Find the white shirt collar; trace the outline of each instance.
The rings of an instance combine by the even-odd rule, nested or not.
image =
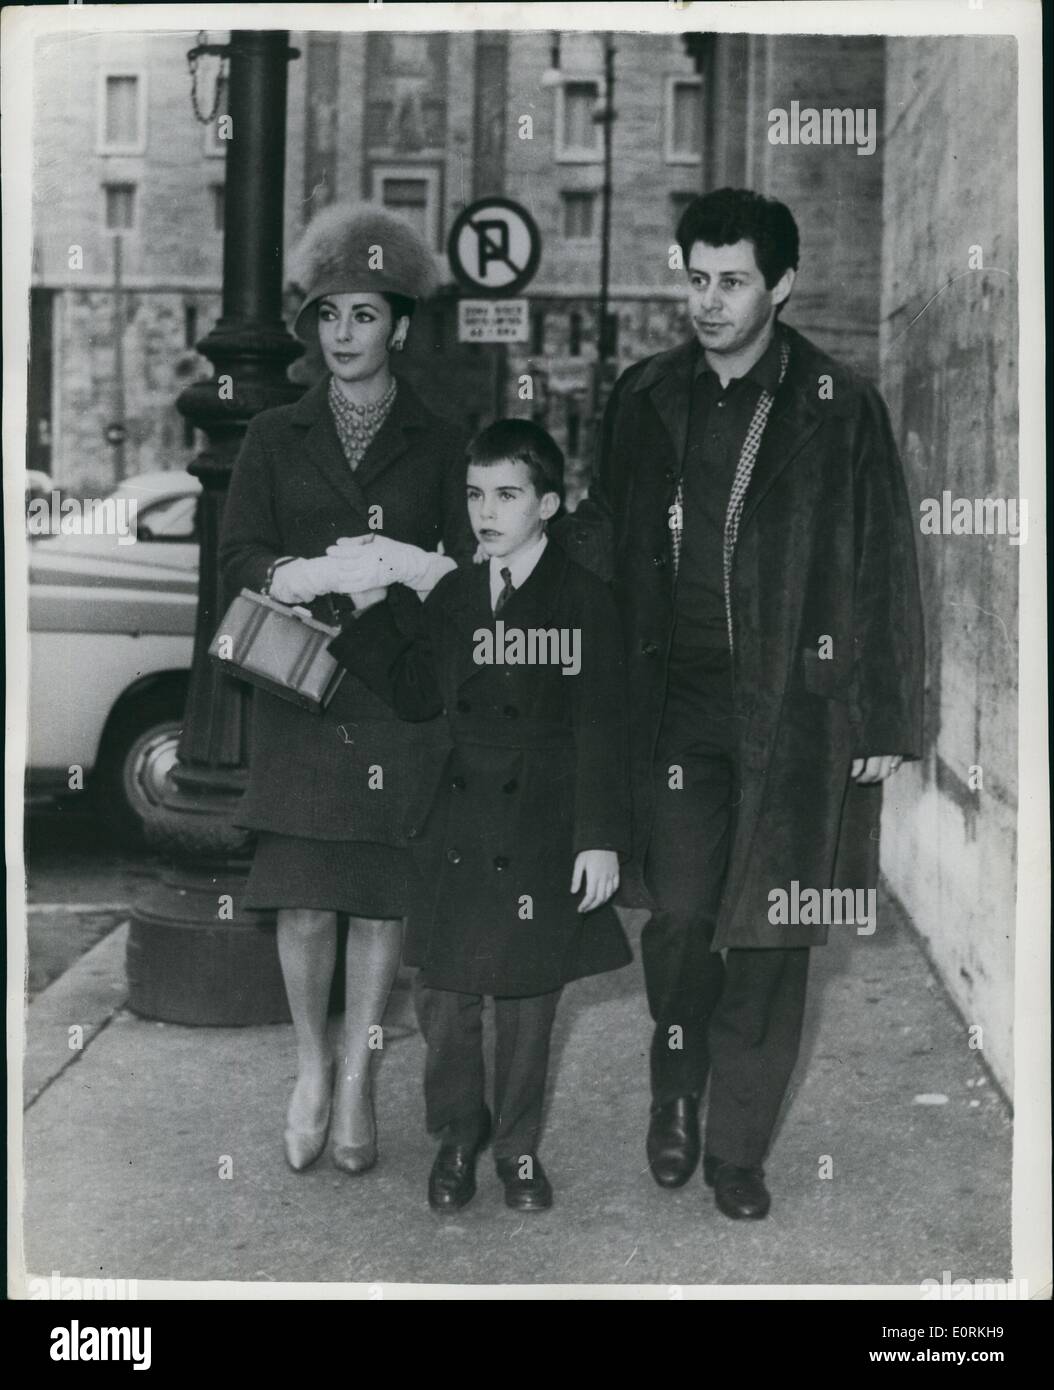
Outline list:
[[[504,568],[509,570],[514,589],[519,589],[536,567],[547,545],[547,536],[543,533],[535,543],[511,557],[490,557],[489,563],[490,593],[492,612],[504,587],[501,571]]]

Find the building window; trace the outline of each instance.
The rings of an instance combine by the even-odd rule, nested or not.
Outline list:
[[[225,197],[225,184],[211,184],[210,193],[213,227],[214,231],[222,233],[224,229]]]
[[[216,115],[205,128],[204,141],[204,153],[210,157],[224,157],[229,143],[228,138],[222,138],[220,134],[220,123],[222,118],[228,116],[228,81],[225,75],[219,74],[216,79],[215,97],[216,107]]]
[[[195,349],[198,333],[198,315],[196,303],[184,302],[184,344],[187,349]]]
[[[702,92],[700,79],[696,77],[670,77],[666,81],[665,128],[665,157],[668,162],[697,164],[701,162],[702,148]]]
[[[599,160],[602,155],[602,134],[600,124],[593,120],[600,93],[599,79],[572,79],[562,82],[556,89],[556,157],[566,161],[590,162]]]
[[[101,76],[101,85],[99,110],[98,147],[100,154],[143,154],[146,147],[146,84],[143,75],[133,72],[104,72]]]
[[[120,183],[104,185],[105,207],[105,226],[107,231],[132,231],[135,227],[136,199],[136,189],[134,184]]]
[[[580,417],[577,409],[573,406],[569,406],[566,419],[567,429],[567,454],[570,458],[577,459],[580,451]]]
[[[448,37],[446,33],[422,34],[389,32],[368,34],[366,41],[365,132],[367,149],[377,154],[410,155],[442,150],[446,144],[447,105]]]
[[[374,166],[372,173],[372,195],[374,199],[400,216],[415,228],[433,251],[438,249],[440,231],[439,204],[439,170],[409,165]]]
[[[569,321],[569,356],[581,356],[582,315],[575,311],[570,314]]]
[[[538,308],[533,314],[531,322],[531,343],[530,350],[532,355],[544,355],[545,345],[546,311]]]
[[[594,215],[596,199],[595,192],[562,192],[562,237],[568,240],[591,240],[595,234],[595,219]]]

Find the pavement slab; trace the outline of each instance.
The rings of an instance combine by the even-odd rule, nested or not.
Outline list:
[[[885,900],[873,938],[833,927],[831,946],[816,950],[801,1059],[767,1167],[774,1208],[764,1223],[734,1223],[719,1215],[699,1173],[681,1190],[661,1191],[648,1174],[644,1153],[649,1025],[639,966],[640,913],[627,918],[637,960],[624,970],[567,988],[554,1035],[547,1123],[541,1153],[557,1194],[552,1212],[524,1215],[505,1209],[489,1155],[480,1160],[478,1197],[454,1218],[431,1214],[424,1195],[434,1147],[425,1132],[421,1086],[424,1050],[405,987],[395,992],[388,1043],[378,1062],[375,1090],[381,1150],[379,1166],[357,1179],[337,1173],[326,1157],[302,1175],[286,1169],[280,1136],[295,1063],[291,1028],[191,1029],[138,1019],[118,1004],[79,1057],[26,1099],[24,1232],[27,1268],[33,1274],[195,1281],[505,1284],[659,1284],[669,1297],[691,1284],[916,1285],[924,1278],[1009,1279],[1011,1124],[1007,1107],[896,905]],[[80,1006],[74,989],[49,999],[61,982],[46,989],[29,1011],[30,1056],[38,1030],[59,1028]]]

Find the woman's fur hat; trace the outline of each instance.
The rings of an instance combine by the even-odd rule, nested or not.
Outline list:
[[[417,300],[427,297],[438,287],[438,276],[434,257],[416,230],[386,208],[364,203],[344,203],[327,206],[310,223],[298,244],[289,252],[288,276],[305,296],[293,328],[299,338],[309,343],[317,336],[316,314],[306,312],[326,295],[349,292],[393,293]]]

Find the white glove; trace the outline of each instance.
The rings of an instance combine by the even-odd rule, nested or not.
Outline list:
[[[345,563],[339,558],[324,556],[312,559],[298,558],[278,566],[273,573],[269,593],[278,602],[289,604],[307,603],[321,595],[331,593],[349,594],[368,586],[357,584],[348,586]]]
[[[370,533],[350,538],[342,538],[328,548],[327,555],[341,562],[344,574],[354,592],[400,583],[421,592],[428,592],[443,575],[456,567],[456,562],[448,557],[375,533]]]

